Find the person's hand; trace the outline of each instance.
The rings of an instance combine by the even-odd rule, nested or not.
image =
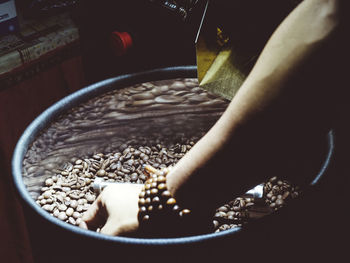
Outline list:
[[[121,183],[116,183],[105,188],[94,202],[85,213],[82,218],[81,228],[95,230],[99,227],[101,233],[109,235],[126,235],[135,232],[139,226],[137,215],[138,217],[138,202],[139,194],[143,185],[139,184]]]

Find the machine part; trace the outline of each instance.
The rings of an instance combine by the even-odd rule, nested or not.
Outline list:
[[[96,194],[97,195],[98,195],[109,185],[118,184],[115,182],[107,182],[105,181],[101,178],[96,178],[93,183],[92,186],[93,189]],[[250,196],[254,198],[262,198],[263,196],[263,184],[260,184],[256,186],[248,191],[247,191],[245,195]],[[147,167],[148,171],[154,173],[155,171],[148,169],[152,169],[152,167]]]
[[[299,0],[279,1],[275,0],[261,1],[250,0],[222,1],[213,1],[207,0],[196,39],[196,50],[198,73],[198,79],[201,87],[212,92],[228,99],[232,99],[249,73],[265,44],[275,29],[300,1]]]
[[[111,42],[112,50],[116,56],[121,56],[127,53],[127,52],[133,45],[133,40],[131,36],[128,32],[123,32],[115,31],[111,33]]]
[[[111,182],[107,182],[105,181],[101,178],[96,178],[92,184],[92,187],[96,195],[99,195],[103,190],[105,188],[109,185],[115,184],[117,183]]]
[[[196,39],[196,50],[198,74],[198,80],[201,87],[225,98],[231,100],[247,76],[246,67],[256,57],[251,55],[244,55],[238,52],[234,47],[229,38],[219,24],[209,21],[207,17],[209,12],[210,4],[208,0],[206,5]]]
[[[264,184],[260,184],[256,186],[245,193],[245,195],[252,196],[254,198],[262,198],[264,193]]]
[[[156,4],[169,10],[175,15],[179,17],[184,21],[188,18],[188,16],[192,10],[199,1],[200,0],[148,0],[152,3]]]

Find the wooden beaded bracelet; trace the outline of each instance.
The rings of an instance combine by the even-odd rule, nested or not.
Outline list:
[[[138,219],[141,226],[150,226],[154,224],[158,224],[166,218],[167,222],[172,221],[177,221],[187,217],[192,212],[188,209],[181,209],[177,204],[175,199],[168,190],[166,184],[166,176],[169,170],[165,169],[160,171],[149,165],[145,165],[144,169],[148,178],[145,183],[139,195],[139,200],[138,204],[139,206]]]

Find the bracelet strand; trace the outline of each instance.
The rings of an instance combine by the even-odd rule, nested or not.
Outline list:
[[[177,221],[187,217],[192,212],[188,209],[184,209],[180,208],[175,199],[168,190],[166,184],[166,176],[168,173],[168,168],[160,171],[149,165],[145,165],[144,170],[148,178],[145,183],[139,195],[139,201],[138,203],[139,207],[138,218],[140,225],[144,227],[153,225],[153,223],[158,223],[162,221],[167,217],[167,221]]]

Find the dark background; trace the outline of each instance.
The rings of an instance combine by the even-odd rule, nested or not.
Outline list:
[[[80,49],[82,61],[81,68],[69,67],[70,71],[80,70],[84,73],[85,81],[79,87],[122,74],[169,66],[184,65],[192,65],[196,64],[194,40],[200,17],[200,7],[195,11],[188,21],[184,22],[167,10],[146,1],[139,0],[117,1],[88,1],[81,1],[70,11],[80,30]],[[348,165],[350,160],[349,153],[348,101],[349,95],[344,91],[338,114],[334,122],[334,128],[336,132],[336,155],[335,162],[330,170],[331,176],[320,184],[317,193],[308,199],[309,209],[298,210],[299,218],[294,227],[285,232],[262,240],[272,244],[264,246],[267,250],[263,258],[277,259],[273,255],[281,255],[275,250],[284,248],[283,252],[294,254],[302,261],[303,257],[301,251],[317,258],[328,256],[336,258],[348,254],[341,240],[348,237],[349,227],[349,178]],[[4,262],[31,262],[30,246],[26,232],[29,226],[25,222],[19,199],[12,185],[10,168],[11,152],[20,135],[33,118],[50,105],[78,88],[70,89],[59,92],[52,91],[51,94],[38,90],[36,97],[31,97],[27,88],[21,87],[11,95],[19,98],[28,95],[32,103],[23,102],[21,110],[28,113],[17,116],[15,129],[11,141],[0,149],[0,159],[1,179],[0,183],[1,199],[1,219],[0,228],[4,234],[1,238],[1,250],[5,257]],[[244,52],[258,53],[276,26],[299,1],[268,0],[264,1],[240,1],[218,1],[209,14],[211,21],[222,24]],[[121,57],[115,57],[110,42],[111,31],[128,31],[136,42],[127,54]],[[335,83],[347,89],[348,84],[346,68],[342,62],[348,61],[348,50],[339,50],[344,53],[343,59],[333,66],[340,70]],[[56,80],[56,74],[50,69],[46,79]],[[14,129],[8,124],[1,123],[1,129]],[[45,96],[45,100],[37,100],[38,96]],[[280,261],[289,261],[286,257]],[[345,47],[344,43],[338,47]],[[263,232],[268,235],[269,231]]]

